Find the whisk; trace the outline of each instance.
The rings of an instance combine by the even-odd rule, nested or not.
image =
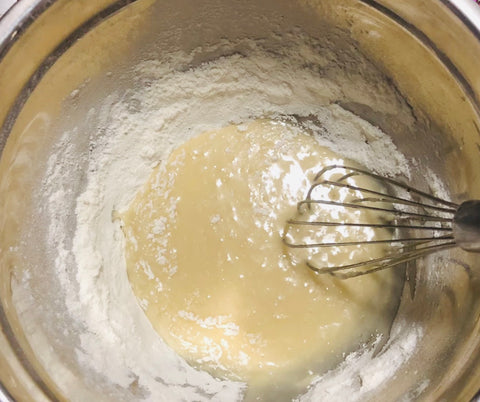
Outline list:
[[[282,240],[286,246],[296,249],[309,249],[305,262],[309,268],[319,274],[327,273],[345,279],[367,274],[393,267],[439,251],[455,247],[459,247],[469,252],[480,252],[480,200],[472,200],[457,204],[437,197],[395,180],[375,174],[359,168],[339,165],[332,165],[324,168],[317,174],[304,200],[298,203],[296,217],[287,221]],[[318,262],[318,256],[327,253],[338,252],[343,248],[351,248],[362,249],[365,256],[365,247],[373,245],[382,246],[381,256],[368,257],[359,261],[322,265],[322,261]],[[320,229],[347,234],[340,241],[332,240],[326,235],[318,235]],[[383,232],[382,239],[368,234],[367,239],[351,238],[359,231]],[[361,214],[369,217],[367,221],[358,221],[355,217]],[[336,200],[332,194],[344,194]],[[366,185],[356,184],[359,180]],[[336,210],[344,211],[343,215]],[[349,231],[355,234],[349,236]]]

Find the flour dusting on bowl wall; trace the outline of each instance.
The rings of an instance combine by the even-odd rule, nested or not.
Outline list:
[[[401,181],[455,203],[480,198],[480,84],[475,59],[480,55],[479,31],[464,2],[323,1],[20,1],[0,21],[0,159],[1,389],[14,400],[343,401],[343,400],[470,400],[476,394],[479,374],[479,273],[478,257],[455,248],[398,267],[346,280],[314,272],[306,262],[313,254],[288,248],[282,240],[286,223],[299,213],[297,203],[304,199],[313,179],[327,165],[353,166]],[[389,234],[383,229],[327,230],[315,234],[325,243],[353,242],[349,248],[333,247],[312,256],[325,264],[353,264],[366,258],[381,258],[387,252],[380,242],[367,249],[356,241],[373,240]],[[333,210],[322,206],[321,216],[371,223],[371,213]],[[375,192],[389,191],[362,177],[346,178],[350,186],[373,186]],[[332,190],[321,195],[335,201],[348,195]]]

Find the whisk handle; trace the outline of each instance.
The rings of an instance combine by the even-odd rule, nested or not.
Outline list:
[[[462,203],[458,208],[453,219],[453,232],[455,240],[458,246],[467,251],[474,252],[480,252],[480,200],[471,200]]]

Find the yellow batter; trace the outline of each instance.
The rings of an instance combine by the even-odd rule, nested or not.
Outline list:
[[[280,239],[286,220],[295,215],[296,202],[303,199],[314,175],[324,165],[344,162],[341,157],[322,147],[311,137],[286,124],[267,120],[258,120],[243,126],[230,126],[195,137],[173,151],[166,162],[156,169],[122,217],[126,239],[126,256],[128,275],[134,292],[154,327],[167,343],[192,364],[219,376],[248,381],[252,384],[264,383],[288,372],[289,381],[298,381],[331,364],[375,334],[386,330],[396,301],[391,298],[395,280],[391,271],[343,281],[324,275],[315,275],[302,264],[295,265]]]

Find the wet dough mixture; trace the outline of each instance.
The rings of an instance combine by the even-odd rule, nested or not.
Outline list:
[[[361,343],[387,330],[393,309],[392,290],[395,281],[391,271],[343,281],[324,275],[315,275],[302,264],[294,262],[280,239],[286,220],[295,215],[296,203],[304,197],[314,175],[324,165],[345,163],[340,156],[319,145],[313,137],[286,123],[259,119],[244,125],[226,127],[203,134],[188,141],[173,151],[165,162],[155,169],[128,209],[121,216],[126,237],[126,255],[128,275],[134,292],[155,329],[169,345],[193,365],[219,376],[255,383],[265,382],[277,375],[288,373],[289,381],[299,381],[328,368]],[[336,255],[336,259],[348,259],[349,255]]]

